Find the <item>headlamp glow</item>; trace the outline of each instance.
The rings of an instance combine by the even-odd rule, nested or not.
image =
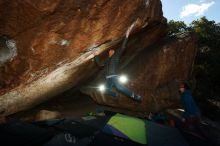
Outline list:
[[[125,75],[121,75],[120,77],[119,75],[119,82],[125,84],[123,83],[127,83],[128,79]]]
[[[105,87],[102,83],[99,87],[99,91],[104,92],[106,88]]]

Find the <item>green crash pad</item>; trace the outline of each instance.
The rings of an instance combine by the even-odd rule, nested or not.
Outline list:
[[[138,143],[145,144],[147,144],[147,137],[145,125],[145,121],[141,119],[129,116],[128,116],[121,114],[116,114],[109,120],[107,124],[118,130],[132,140]]]

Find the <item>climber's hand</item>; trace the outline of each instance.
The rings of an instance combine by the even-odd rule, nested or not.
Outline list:
[[[128,29],[126,33],[126,37],[127,39],[129,35],[132,30],[135,26],[136,24],[136,20]]]
[[[129,27],[129,28],[126,33],[126,37],[127,39],[133,27]]]

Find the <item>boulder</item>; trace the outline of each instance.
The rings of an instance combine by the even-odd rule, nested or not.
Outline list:
[[[121,44],[121,40],[123,39],[128,28],[136,21],[137,24],[129,37],[128,46],[122,57],[122,67],[130,77],[131,84],[127,86],[144,97],[144,101],[137,110],[147,110],[144,104],[153,100],[145,89],[154,89],[164,85],[169,81],[178,78],[183,78],[187,77],[193,61],[193,55],[195,43],[193,37],[188,36],[188,43],[187,38],[181,39],[182,43],[169,43],[165,41],[161,47],[151,47],[158,43],[166,36],[167,28],[166,20],[163,16],[162,7],[160,0],[93,0],[89,1],[83,0],[41,0],[37,1],[33,0],[12,0],[14,1],[0,0],[0,19],[2,23],[0,25],[0,36],[6,36],[15,44],[13,50],[13,54],[6,48],[0,48],[0,54],[8,52],[6,59],[0,55],[0,60],[3,60],[0,69],[0,117],[12,114],[35,106],[71,88],[79,88],[94,79],[100,70],[93,61],[94,51],[98,51],[103,58],[106,58],[106,51],[111,48],[117,49]],[[84,90],[99,103],[115,106],[120,106],[131,109],[140,105],[124,97],[120,99],[121,103],[119,104],[112,103],[111,98],[107,97],[108,101],[103,102],[103,98],[98,95],[94,97],[89,90]],[[187,67],[173,65],[169,61],[177,62],[172,60],[174,55],[179,61],[186,57],[188,58]],[[186,48],[186,52],[178,54],[175,50],[179,47],[185,50],[185,43],[192,44]],[[158,52],[148,56],[149,53],[143,51]],[[149,74],[151,70],[156,71],[154,74]],[[183,67],[184,72],[180,72],[180,67]],[[158,50],[165,50],[166,53]]]
[[[37,113],[36,114],[34,120],[35,121],[42,121],[47,120],[56,119],[61,117],[61,114],[59,112],[55,111],[41,110]]]
[[[190,33],[182,33],[175,36],[170,36],[165,38],[159,42],[155,43],[148,47],[140,51],[133,54],[133,56],[129,53],[129,49],[131,50],[136,49],[136,44],[131,45],[131,48],[128,47],[128,51],[122,59],[121,69],[119,71],[119,76],[124,74],[129,77],[129,82],[125,86],[132,90],[137,94],[143,97],[142,102],[137,102],[128,97],[122,95],[118,98],[114,98],[103,93],[98,90],[98,86],[105,83],[103,73],[101,73],[90,83],[82,88],[81,87],[82,92],[91,96],[94,100],[100,104],[127,109],[132,111],[153,112],[161,111],[170,107],[179,105],[179,100],[178,85],[180,81],[189,79],[192,71],[192,66],[195,58],[197,45],[197,40],[194,34]],[[129,59],[132,57],[134,59]]]

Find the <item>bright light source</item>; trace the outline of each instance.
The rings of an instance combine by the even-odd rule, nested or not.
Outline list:
[[[186,110],[182,109],[176,109],[179,111],[184,112]]]
[[[127,83],[128,79],[125,75],[121,75],[119,78],[120,83],[124,83],[122,84]]]
[[[99,91],[104,92],[105,90],[105,86],[103,84],[99,86]]]

